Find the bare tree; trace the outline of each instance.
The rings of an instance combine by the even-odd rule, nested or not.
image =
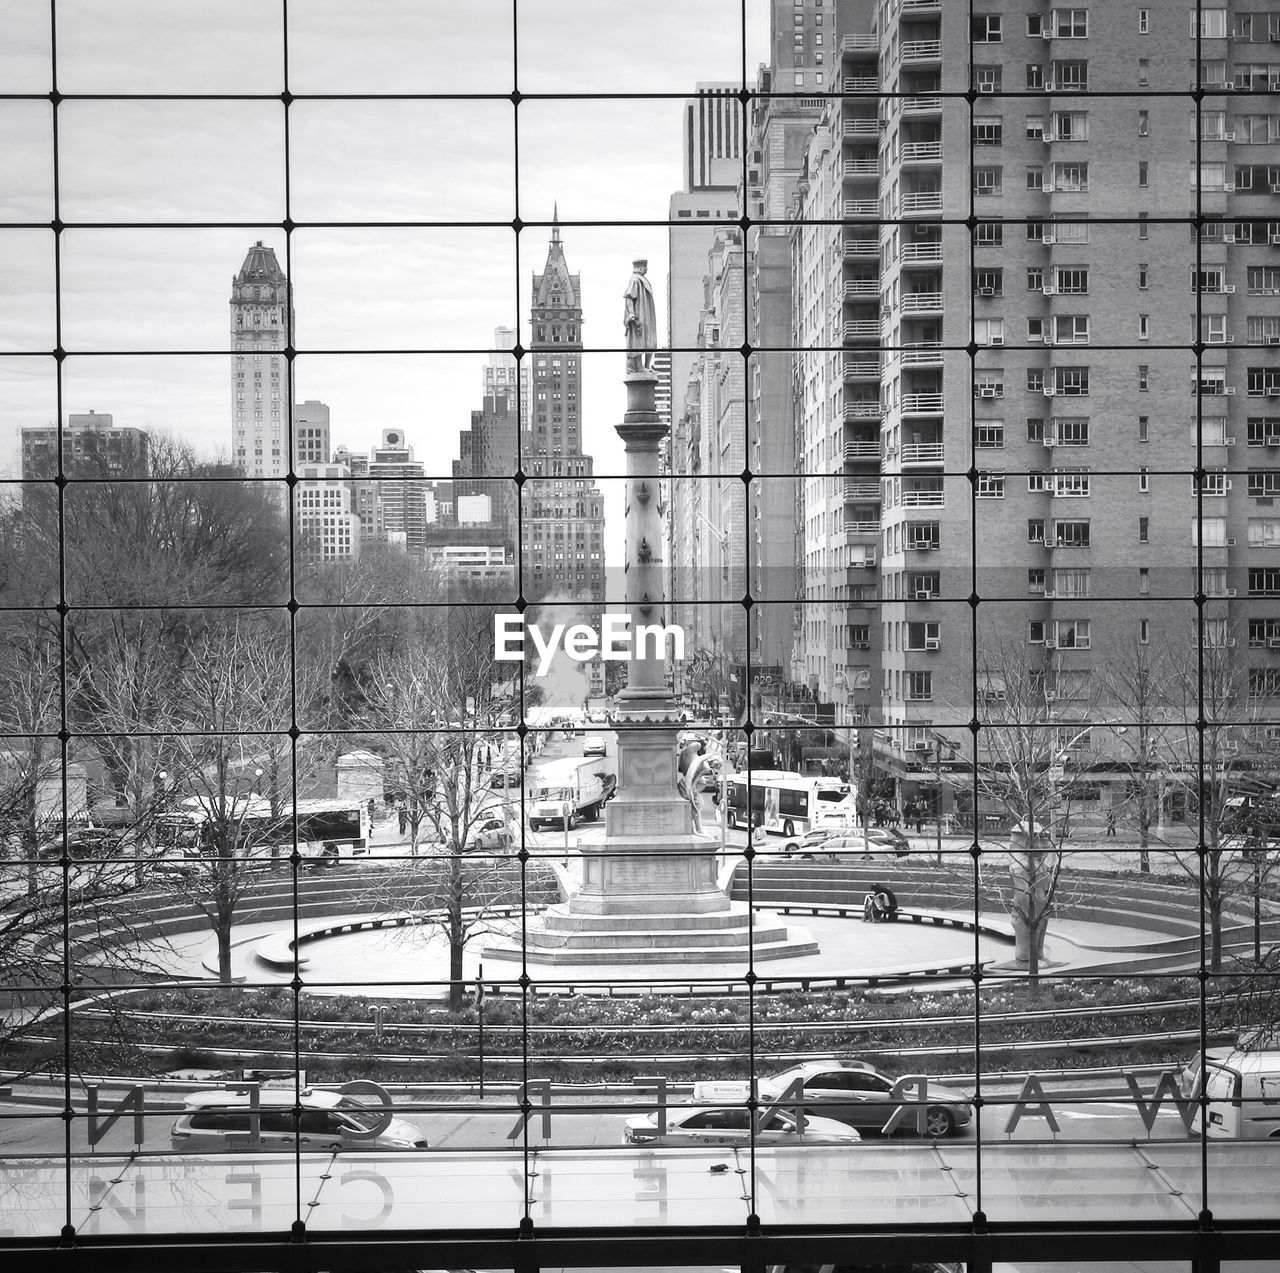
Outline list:
[[[1134,641],[1131,645],[1113,651],[1102,671],[1104,692],[1108,703],[1124,723],[1124,728],[1114,730],[1114,744],[1128,774],[1122,811],[1138,832],[1141,873],[1150,872],[1150,841],[1153,827],[1159,826],[1168,770],[1173,763],[1179,739],[1175,669],[1166,644]]]
[[[1066,777],[1066,767],[1090,742],[1094,694],[1085,673],[1063,666],[1063,654],[1015,645],[993,637],[981,647],[985,654],[978,668],[979,718],[975,764],[978,795],[986,806],[999,809],[1013,829],[1008,852],[984,853],[984,862],[996,861],[997,870],[984,872],[983,882],[996,891],[1015,929],[1016,959],[1026,964],[1032,993],[1037,991],[1047,927],[1062,888],[1064,849],[1076,787]]]
[[[308,761],[289,735],[293,701],[292,670],[285,630],[254,612],[237,612],[225,621],[210,626],[193,646],[176,690],[182,713],[182,732],[173,734],[170,743],[179,765],[199,839],[199,853],[190,860],[189,897],[206,916],[217,938],[219,977],[226,984],[232,979],[231,942],[236,913],[258,870],[274,859],[274,847],[292,823],[292,804],[282,802],[277,813],[262,795],[259,775],[264,759],[284,753],[295,767],[291,775],[294,784]]]
[[[382,731],[377,741],[388,761],[389,781],[399,787],[408,802],[412,854],[377,889],[381,897],[413,910],[441,928],[449,943],[450,1005],[456,1008],[464,1001],[463,953],[470,938],[491,926],[490,906],[497,900],[513,900],[517,878],[508,853],[520,836],[514,821],[515,805],[507,787],[495,790],[487,782],[489,768],[498,761],[501,739],[498,722],[511,711],[514,682],[500,678],[493,650],[491,609],[482,605],[458,605],[441,612],[421,630],[411,647],[375,660],[369,673],[368,722]],[[480,833],[484,824],[499,822],[504,830]]]
[[[1207,621],[1200,641],[1193,631],[1180,652],[1172,655],[1180,723],[1178,734],[1172,741],[1171,780],[1186,791],[1189,806],[1197,810],[1201,833],[1201,851],[1172,850],[1172,857],[1200,888],[1209,928],[1209,970],[1220,972],[1223,958],[1223,915],[1231,901],[1254,887],[1254,867],[1245,850],[1250,847],[1251,821],[1241,794],[1257,788],[1250,772],[1270,770],[1275,757],[1268,744],[1262,703],[1268,688],[1234,651],[1236,643],[1225,620]]]

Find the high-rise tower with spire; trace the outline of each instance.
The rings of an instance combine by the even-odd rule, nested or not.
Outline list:
[[[232,455],[234,463],[250,478],[283,478],[289,470],[288,419],[289,392],[285,350],[292,337],[294,319],[291,288],[273,249],[259,241],[250,249],[238,273],[233,278],[230,306],[233,418]]]
[[[529,401],[523,404],[523,468],[530,478],[523,497],[524,585],[529,597],[583,604],[587,621],[597,620],[604,597],[603,499],[594,479],[592,458],[582,451],[581,383],[582,379],[582,316],[580,276],[569,272],[561,239],[557,207],[544,270],[533,276],[530,322]]]

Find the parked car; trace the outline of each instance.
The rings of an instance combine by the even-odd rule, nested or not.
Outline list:
[[[747,1145],[751,1138],[751,1111],[743,1106],[668,1108],[665,1132],[659,1136],[656,1113],[629,1118],[625,1125],[624,1144],[671,1147]],[[801,1120],[790,1111],[779,1109],[769,1112],[756,1132],[755,1141],[760,1144],[853,1144],[861,1140],[859,1133],[848,1126],[829,1119],[806,1115]]]
[[[114,856],[121,840],[120,831],[101,827],[85,826],[71,826],[66,830],[65,847],[69,860],[83,860]],[[63,856],[64,840],[62,834],[56,834],[38,844],[37,856],[42,859],[59,859]]]
[[[900,1102],[892,1097],[895,1079],[868,1063],[857,1061],[818,1061],[799,1064],[758,1082],[759,1100],[778,1100],[796,1081],[803,1082],[805,1115],[812,1113],[864,1131],[880,1132]],[[968,1097],[958,1090],[929,1084],[925,1135],[936,1138],[947,1137],[970,1122],[972,1115]],[[710,1082],[695,1083],[692,1096],[698,1101],[720,1102],[745,1098],[750,1086],[742,1082]],[[915,1110],[909,1110],[901,1130],[912,1134],[918,1130]]]
[[[472,834],[468,847],[475,850],[496,850],[509,848],[516,842],[517,834],[509,820],[503,817],[488,817],[481,821]]]
[[[582,756],[587,757],[602,757],[608,754],[604,737],[597,735],[587,735],[584,740],[582,747]]]
[[[810,859],[822,855],[834,860],[861,861],[890,861],[909,852],[911,847],[905,835],[893,828],[874,828],[834,831],[830,827],[811,830],[802,836],[789,838],[780,846],[784,855]]]
[[[350,1096],[331,1091],[304,1091],[297,1097],[300,1108],[295,1136],[295,1092],[291,1089],[261,1089],[258,1093],[259,1140],[250,1142],[250,1094],[242,1091],[220,1090],[199,1092],[186,1097],[185,1108],[170,1130],[173,1149],[194,1151],[229,1150],[292,1151],[296,1143],[304,1150],[332,1150],[346,1148],[385,1149],[427,1149],[428,1141],[418,1127],[397,1118],[375,1137],[363,1137],[356,1134],[373,1128],[382,1119],[381,1111]]]

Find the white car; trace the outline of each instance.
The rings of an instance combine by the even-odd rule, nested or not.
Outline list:
[[[427,1140],[417,1126],[396,1118],[373,1138],[358,1134],[374,1128],[383,1117],[381,1109],[335,1091],[304,1091],[296,1097],[301,1109],[295,1124],[293,1089],[263,1089],[258,1092],[258,1138],[251,1141],[251,1107],[247,1091],[217,1090],[194,1093],[186,1098],[184,1110],[171,1129],[171,1146],[176,1150],[199,1152],[222,1150],[292,1151],[296,1144],[302,1151],[330,1151],[341,1149],[427,1149]]]
[[[775,1101],[797,1082],[802,1082],[806,1117],[813,1111],[846,1127],[879,1132],[903,1101],[894,1096],[895,1079],[864,1061],[808,1061],[758,1081],[759,1100]],[[972,1112],[968,1096],[958,1090],[929,1083],[924,1136],[943,1139],[971,1121]],[[750,1085],[739,1081],[705,1081],[694,1084],[693,1098],[702,1101],[745,1100]],[[917,1113],[908,1097],[906,1115],[901,1130],[909,1135],[918,1132]]]
[[[666,1131],[659,1136],[656,1113],[627,1119],[623,1142],[630,1145],[659,1146],[747,1146],[751,1139],[751,1112],[744,1105],[720,1107],[694,1107],[687,1109],[667,1109]],[[862,1139],[857,1131],[834,1120],[806,1115],[802,1123],[791,1111],[776,1109],[767,1113],[755,1136],[756,1143],[772,1145],[787,1144],[854,1144]]]
[[[606,744],[604,738],[598,735],[587,735],[583,741],[582,754],[584,758],[599,757],[604,757],[607,752]]]

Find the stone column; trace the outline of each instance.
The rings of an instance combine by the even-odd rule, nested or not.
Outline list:
[[[660,625],[665,621],[663,544],[659,506],[659,446],[667,430],[655,409],[656,374],[645,369],[626,374],[627,410],[618,431],[626,450],[626,599],[633,640],[627,683],[614,702],[618,735],[618,793],[606,808],[606,835],[603,843],[582,845],[583,885],[571,904],[574,912],[601,914],[694,913],[729,910],[729,898],[716,884],[716,842],[693,836],[691,808],[677,789],[677,719],[675,703],[665,683],[664,651],[650,640],[642,650],[637,636],[641,625]]]

